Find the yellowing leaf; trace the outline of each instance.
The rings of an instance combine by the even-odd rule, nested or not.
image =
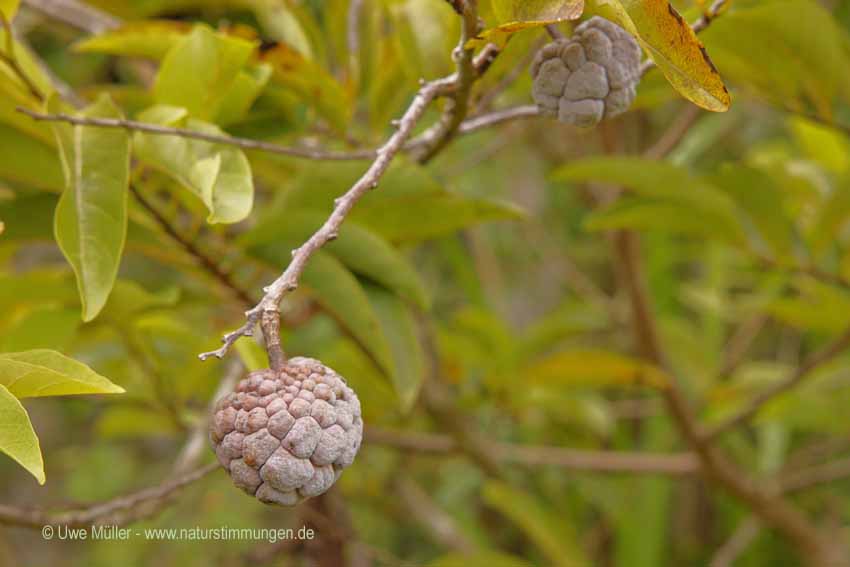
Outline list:
[[[124,393],[124,389],[114,384],[106,378],[96,373],[84,364],[55,351],[46,349],[35,349],[22,352],[0,354],[0,384],[18,398],[86,394]]]
[[[39,442],[26,411],[16,397],[11,394],[4,386],[0,385],[0,451],[8,455],[22,466],[36,478],[41,485],[46,481],[44,467]]]
[[[728,110],[731,100],[720,76],[693,30],[666,0],[592,0],[599,14],[613,21],[634,35],[674,88],[686,98],[695,104],[710,111],[721,112]]]
[[[84,127],[55,122],[54,128],[66,183],[66,187],[56,208],[54,228],[57,242],[75,272],[81,299],[83,320],[88,321],[94,318],[105,304],[116,278],[126,236],[130,146],[128,134],[122,130]],[[122,118],[121,113],[108,96],[104,94],[98,101],[83,111],[81,115],[89,117]],[[55,99],[51,99],[50,108],[54,108]]]
[[[478,38],[472,41],[472,45],[477,45],[486,41],[490,41],[503,46],[511,34],[527,29],[579,18],[584,10],[584,0],[492,0],[492,6],[497,22],[496,26],[481,33]]]
[[[513,24],[533,24],[540,25],[579,18],[584,8],[584,0],[492,0],[493,10],[499,22],[499,28]]]
[[[666,374],[656,367],[634,358],[606,351],[584,350],[555,353],[527,367],[526,374],[530,380],[537,383],[600,386],[649,386],[662,389],[669,382]]]

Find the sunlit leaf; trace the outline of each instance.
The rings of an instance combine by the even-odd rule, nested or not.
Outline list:
[[[181,137],[156,135],[137,132],[134,138],[135,155],[155,168],[172,177],[202,200],[210,212],[208,221],[212,223],[233,223],[244,219],[250,212],[253,206],[254,186],[250,165],[242,150],[234,147]],[[210,134],[223,135],[222,131],[214,125],[187,117],[187,112],[182,108],[159,105],[147,110],[138,117],[141,121],[168,126],[179,126]]]
[[[39,441],[32,427],[28,414],[16,397],[12,394],[0,383],[0,450],[15,460],[29,472],[43,485],[46,479]]]
[[[0,353],[0,384],[18,398],[88,394],[124,393],[124,389],[114,384],[106,378],[96,373],[84,364],[55,351],[46,349],[35,349],[16,353]]]
[[[59,245],[75,272],[81,299],[83,320],[88,321],[94,318],[105,304],[114,283],[120,262],[126,234],[130,144],[128,134],[122,130],[94,128],[56,123],[54,128],[66,181],[66,187],[57,205],[55,217],[55,235]],[[81,114],[86,117],[121,118],[121,112],[105,94]]]
[[[635,36],[674,88],[687,99],[708,110],[719,112],[727,111],[732,101],[717,70],[694,32],[667,0],[590,0],[596,12],[613,21]]]
[[[191,31],[191,25],[186,22],[170,20],[146,20],[135,22],[129,22],[114,30],[110,30],[100,34],[83,38],[73,46],[74,50],[86,53],[100,53],[133,57],[141,57],[159,60],[165,57],[169,50]]]
[[[169,51],[163,60],[154,87],[155,98],[158,103],[186,108],[193,117],[208,119],[216,117],[223,99],[254,50],[254,42],[214,33],[207,25],[199,24],[193,28],[192,32],[178,41]]]

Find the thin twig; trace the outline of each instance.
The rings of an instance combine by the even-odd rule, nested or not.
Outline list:
[[[484,450],[501,463],[511,463],[531,467],[550,466],[579,472],[654,474],[678,476],[695,474],[700,470],[695,454],[687,453],[672,454],[613,451],[600,451],[573,449],[554,446],[526,445],[491,441],[481,438],[479,442]],[[440,434],[392,430],[370,426],[365,429],[365,441],[370,445],[380,445],[417,453],[432,454],[462,453],[463,447],[454,437]]]
[[[169,236],[174,240],[208,272],[216,278],[225,288],[229,290],[246,306],[254,304],[255,300],[246,290],[237,285],[230,274],[226,271],[212,258],[199,249],[192,240],[184,238],[153,202],[146,197],[135,185],[131,184],[128,188],[140,204]]]
[[[447,107],[436,124],[427,130],[421,137],[423,143],[416,151],[416,159],[421,163],[427,163],[456,135],[470,108],[470,97],[473,84],[479,75],[479,67],[483,64],[475,61],[474,50],[467,46],[468,41],[478,34],[480,23],[478,17],[477,4],[476,0],[468,0],[462,3],[462,23],[461,40],[452,55],[456,65],[457,84],[447,103]],[[482,57],[487,53],[492,52],[494,57],[498,52],[494,46],[488,45],[482,53]]]
[[[841,354],[850,347],[850,327],[831,343],[807,358],[784,379],[774,384],[758,394],[738,413],[706,432],[704,437],[708,440],[712,440],[746,422],[759,412],[762,407],[776,397],[794,388],[811,375],[814,370],[829,362]]]
[[[536,118],[540,116],[540,111],[536,105],[523,105],[495,111],[471,117],[463,122],[458,129],[458,134],[467,134],[515,120],[524,119]]]
[[[285,146],[259,140],[207,133],[185,128],[164,126],[132,120],[108,118],[74,116],[62,113],[50,114],[41,113],[18,106],[18,111],[38,121],[58,121],[76,125],[123,129],[157,135],[169,135],[215,143],[235,146],[245,149],[262,151],[275,154],[313,160],[336,161],[369,160],[375,157],[375,152],[371,150],[340,152]]]
[[[4,524],[35,528],[41,528],[46,525],[60,525],[72,527],[90,527],[95,524],[122,525],[150,517],[167,505],[173,495],[188,485],[202,478],[219,468],[219,462],[213,462],[184,474],[171,481],[127,495],[93,505],[85,509],[60,512],[51,512],[43,510],[0,505],[0,524]]]
[[[77,28],[84,30],[92,34],[97,34],[116,29],[121,26],[121,20],[105,12],[75,0],[25,0],[25,4],[55,19]]]
[[[343,222],[356,203],[367,193],[378,186],[380,180],[397,154],[403,149],[404,144],[430,104],[436,97],[450,93],[457,88],[459,74],[455,73],[446,77],[424,83],[403,115],[396,123],[397,130],[377,151],[377,158],[347,192],[335,200],[334,209],[323,225],[300,247],[292,251],[292,260],[287,268],[277,279],[264,289],[265,295],[257,305],[245,313],[246,321],[239,329],[224,335],[223,346],[217,350],[200,354],[199,359],[204,360],[214,356],[220,358],[224,356],[232,344],[241,337],[252,335],[263,312],[271,312],[277,316],[280,302],[285,294],[295,290],[308,261],[317,250],[336,237]]]
[[[784,473],[779,476],[779,483],[783,492],[796,492],[837,480],[844,479],[850,476],[850,458],[845,458]]]
[[[395,484],[398,496],[406,511],[412,518],[425,528],[435,542],[444,548],[467,554],[475,552],[478,546],[464,534],[451,515],[441,508],[425,490],[411,478],[403,475]]]
[[[761,526],[757,519],[753,517],[748,517],[740,522],[733,533],[725,543],[716,551],[709,564],[710,567],[732,567],[740,556],[752,543],[760,532]]]

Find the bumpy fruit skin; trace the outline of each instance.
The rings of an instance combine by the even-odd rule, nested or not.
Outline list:
[[[342,469],[352,464],[362,440],[363,426],[360,403],[355,393],[336,372],[314,359],[297,357],[289,360],[279,372],[268,369],[252,372],[238,383],[234,391],[217,402],[210,428],[210,437],[219,462],[229,473],[235,485],[265,503],[292,506],[307,498],[325,493],[340,476]]]
[[[572,37],[547,44],[537,54],[531,68],[533,81],[532,96],[543,114],[556,117],[562,122],[582,127],[594,126],[604,118],[609,118],[626,111],[635,98],[637,84],[640,78],[641,50],[632,36],[615,24],[601,17],[595,16],[576,27]]]

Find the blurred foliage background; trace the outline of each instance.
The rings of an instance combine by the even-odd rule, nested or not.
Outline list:
[[[837,0],[732,0],[700,36],[733,96],[732,109],[724,114],[704,113],[679,97],[657,70],[645,74],[632,111],[589,132],[539,118],[506,122],[459,137],[425,166],[400,155],[378,189],[359,202],[336,241],[312,258],[300,288],[282,306],[286,351],[319,358],[345,376],[361,398],[368,433],[359,457],[327,496],[294,510],[266,507],[238,491],[220,470],[186,487],[159,513],[133,527],[315,527],[315,542],[221,541],[45,541],[36,528],[0,526],[0,565],[314,565],[340,547],[350,565],[604,565],[636,567],[694,565],[799,565],[790,542],[752,521],[753,510],[700,476],[659,394],[669,376],[640,362],[618,234],[634,234],[664,353],[707,429],[740,412],[758,394],[803,370],[800,381],[715,442],[758,483],[793,486],[792,502],[848,552],[850,445],[848,419],[850,357],[840,349],[808,369],[812,356],[842,337],[850,321],[850,3]],[[40,486],[10,458],[0,458],[0,502],[17,506],[74,510],[170,479],[220,382],[234,362],[197,361],[262,293],[369,161],[312,161],[234,147],[218,154],[232,175],[218,189],[232,197],[206,204],[189,169],[211,146],[135,133],[126,241],[117,281],[102,312],[83,323],[74,274],[56,244],[52,217],[65,182],[51,126],[16,112],[17,105],[40,109],[0,65],[0,353],[52,348],[85,363],[126,390],[125,395],[33,399],[25,403],[44,455],[47,484]],[[425,79],[449,74],[461,21],[446,1],[436,0],[351,0],[95,0],[82,16],[99,34],[24,2],[13,20],[16,50],[39,89],[53,80],[85,102],[107,92],[126,117],[202,128],[295,146],[347,152],[379,146]],[[530,103],[528,62],[549,36],[540,28],[516,34],[473,90],[473,114]],[[584,449],[604,464],[614,451],[674,458],[679,472],[613,471],[558,461],[561,448]],[[244,338],[230,356],[250,368],[266,366],[262,348]],[[708,3],[680,1],[673,4],[692,22]],[[165,118],[150,113],[155,104],[183,107],[188,113]],[[188,34],[214,50],[185,48]],[[425,126],[440,117],[438,104],[422,119]]]

